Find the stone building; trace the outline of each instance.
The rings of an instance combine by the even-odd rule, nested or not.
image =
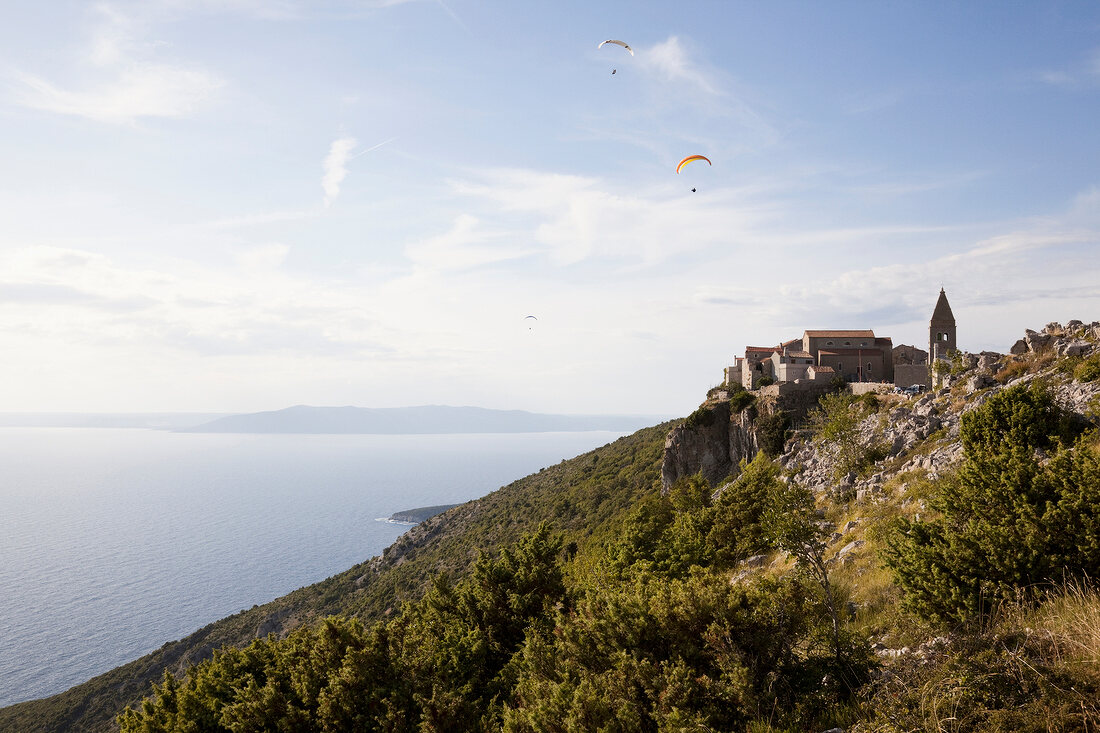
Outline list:
[[[877,337],[872,330],[806,330],[800,339],[793,339],[772,347],[747,346],[743,357],[735,357],[734,364],[725,369],[725,384],[739,384],[748,389],[757,389],[762,379],[766,382],[791,383],[830,381],[839,376],[848,382],[883,382],[906,386],[914,384],[930,385],[931,365],[937,358],[942,359],[956,349],[956,323],[942,287],[932,315],[929,330],[929,351],[926,358],[923,351],[911,346],[894,348],[891,337]]]

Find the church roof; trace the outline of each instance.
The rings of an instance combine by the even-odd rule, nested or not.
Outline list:
[[[806,330],[804,335],[814,338],[824,337],[845,338],[874,338],[873,330]]]
[[[941,324],[955,326],[955,320],[943,288],[942,287],[933,313],[931,319],[931,324]]]

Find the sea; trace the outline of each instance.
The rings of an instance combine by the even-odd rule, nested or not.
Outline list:
[[[511,481],[615,440],[622,432],[424,435],[328,435],[210,434],[141,429],[0,427],[0,706],[55,694],[187,635],[210,622],[326,578],[377,555],[409,528],[386,520],[392,513],[417,507],[458,503],[480,497]]]

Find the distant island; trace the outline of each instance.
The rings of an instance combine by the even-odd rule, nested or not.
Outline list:
[[[300,405],[279,410],[227,416],[189,427],[178,428],[178,432],[229,433],[346,434],[438,434],[606,431],[631,432],[659,420],[660,416],[586,415],[561,415],[534,413],[518,410],[497,410],[474,407],[458,407],[434,405],[396,408],[326,407]]]
[[[417,508],[396,512],[389,517],[388,521],[417,524],[457,506],[460,504],[448,504]]]

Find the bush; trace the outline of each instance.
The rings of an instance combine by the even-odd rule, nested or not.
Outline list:
[[[764,375],[766,376],[761,377],[757,384],[760,387],[768,386],[775,383],[775,378],[769,375]]]
[[[705,406],[701,406],[689,415],[684,423],[687,428],[692,429],[699,427],[710,427],[715,421],[715,414],[713,410]]]
[[[739,413],[751,405],[756,401],[756,396],[750,392],[742,390],[735,393],[730,397],[729,402],[732,413]]]
[[[1073,370],[1073,376],[1075,380],[1082,382],[1096,381],[1100,380],[1100,352],[1090,356],[1080,362]]]
[[[780,410],[770,415],[756,417],[757,441],[761,451],[771,458],[775,458],[783,452],[790,423],[790,415],[784,411]]]
[[[924,618],[941,621],[959,621],[986,614],[1000,601],[1035,593],[1043,584],[1075,577],[1100,575],[1100,460],[1085,441],[1065,447],[1075,428],[1045,390],[1033,385],[1008,388],[964,417],[959,431],[966,457],[955,478],[943,481],[931,505],[941,516],[925,523],[899,519],[888,538],[885,558],[906,594],[905,604]],[[1035,455],[1037,451],[1054,451],[1044,463]]]

